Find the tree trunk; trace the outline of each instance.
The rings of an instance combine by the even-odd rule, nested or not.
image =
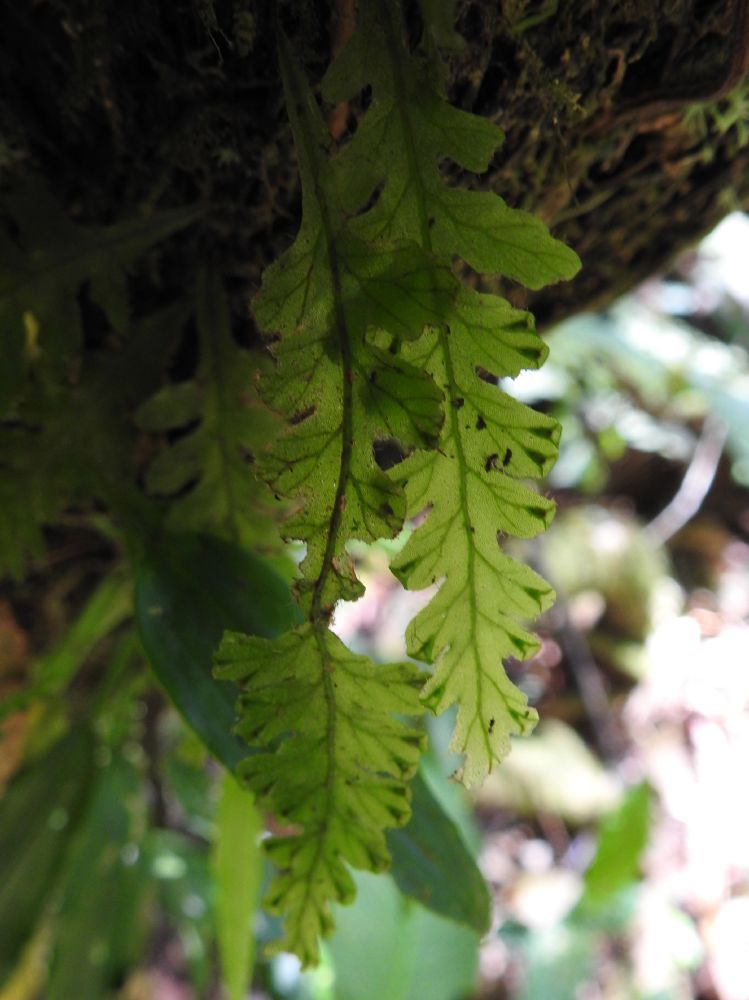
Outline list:
[[[744,81],[749,49],[748,0],[582,0],[458,0],[457,26],[467,45],[449,60],[450,90],[455,103],[497,120],[507,136],[489,174],[475,182],[490,186],[513,206],[538,214],[581,255],[584,267],[576,280],[530,296],[509,286],[503,290],[518,304],[530,304],[542,326],[574,311],[601,305],[657,269],[749,197],[749,126],[745,120],[749,91]],[[272,4],[263,0],[138,0],[122,5],[99,0],[49,0],[46,4],[5,0],[0,48],[0,178],[4,183],[30,171],[40,172],[71,215],[84,222],[107,223],[157,202],[165,206],[203,200],[207,215],[162,266],[161,284],[176,286],[194,271],[192,257],[211,254],[234,285],[235,313],[242,316],[263,268],[292,239],[299,215],[298,185],[272,43]],[[337,17],[323,0],[300,2],[285,7],[299,53],[313,79],[319,78],[337,41]],[[419,35],[417,4],[407,4],[414,38]],[[338,0],[339,15],[353,9],[352,2]]]

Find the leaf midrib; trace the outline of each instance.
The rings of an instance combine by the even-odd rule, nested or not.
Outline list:
[[[336,236],[325,191],[321,179],[320,151],[309,128],[308,118],[300,112],[297,117],[302,158],[306,165],[320,217],[321,229],[324,237],[334,308],[334,331],[341,360],[341,446],[338,477],[321,565],[313,589],[308,616],[319,656],[320,678],[327,715],[326,733],[327,765],[324,781],[324,804],[315,851],[304,885],[303,908],[309,905],[315,880],[314,875],[326,849],[329,826],[335,807],[337,717],[338,707],[331,673],[328,669],[329,618],[333,610],[324,608],[322,604],[326,583],[331,571],[339,534],[347,484],[350,476],[353,442],[353,369],[350,336],[343,300]],[[295,86],[295,75],[289,64],[288,44],[281,33],[279,48],[284,82],[297,108],[304,109],[304,97]]]
[[[428,220],[426,185],[420,169],[420,162],[415,143],[415,132],[408,109],[407,90],[404,77],[398,56],[401,44],[394,29],[386,0],[380,0],[380,13],[386,36],[386,44],[396,91],[396,102],[404,138],[404,147],[413,179],[420,227],[420,240],[423,248],[432,255],[433,249]],[[455,444],[459,470],[458,475],[460,506],[467,541],[467,578],[473,581],[475,551],[471,536],[471,529],[465,473],[468,468],[459,427],[457,411],[452,406],[446,405],[451,435]],[[438,334],[448,386],[457,386],[453,362],[449,347],[447,330],[443,326]],[[471,635],[475,646],[477,608],[475,590],[471,584],[468,588]],[[483,689],[482,684],[483,673],[480,669],[476,671],[476,700],[479,724],[482,717]],[[489,761],[491,761],[491,745],[481,725],[482,736]]]
[[[467,553],[467,587],[470,612],[470,630],[476,667],[474,671],[475,677],[477,716],[472,720],[472,724],[478,721],[489,764],[491,765],[492,753],[490,740],[482,725],[483,711],[483,683],[484,672],[481,668],[476,640],[477,624],[477,608],[475,586],[475,558],[476,554],[467,493],[467,474],[470,470],[465,456],[458,414],[454,407],[448,405],[450,432],[456,451],[456,461],[458,465],[458,476],[460,507],[463,521]],[[458,387],[449,342],[449,334],[444,329],[439,332],[439,340],[442,352],[445,371],[449,385]]]

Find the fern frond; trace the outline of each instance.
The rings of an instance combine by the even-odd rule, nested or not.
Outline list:
[[[286,432],[261,460],[261,467],[273,489],[298,507],[283,526],[288,537],[305,540],[308,549],[297,588],[302,607],[313,617],[330,615],[336,599],[357,597],[361,591],[344,547],[350,537],[368,541],[395,536],[404,522],[405,502],[401,489],[377,467],[373,448],[375,441],[394,439],[405,449],[434,442],[439,432],[441,394],[429,376],[368,340],[368,330],[383,328],[412,337],[423,328],[431,314],[419,300],[441,292],[437,283],[424,294],[423,281],[434,276],[434,269],[409,249],[377,251],[337,234],[317,255],[303,251],[295,260],[296,245],[275,271],[271,268],[255,313],[264,328],[285,334],[274,350],[278,368],[264,382],[264,396],[273,408],[291,416]],[[287,283],[297,283],[306,290],[302,310],[286,292]],[[313,286],[327,272],[331,281],[330,290]],[[451,293],[450,273],[437,274]],[[390,302],[379,292],[392,289]]]
[[[336,601],[361,593],[345,543],[394,535],[408,514],[431,508],[425,524],[415,532],[394,568],[410,587],[443,580],[441,591],[409,629],[409,651],[436,664],[422,697],[439,712],[457,699],[461,706],[454,746],[466,753],[466,779],[478,780],[506,750],[509,733],[530,729],[535,716],[502,671],[502,656],[526,653],[534,641],[519,623],[549,603],[550,589],[535,574],[506,557],[498,546],[498,533],[530,536],[547,525],[552,506],[516,480],[545,471],[556,453],[557,426],[512,401],[486,379],[538,364],[545,354],[528,317],[498,299],[462,288],[450,269],[455,256],[482,272],[502,272],[533,287],[574,273],[578,259],[531,217],[511,210],[496,195],[449,187],[438,169],[445,156],[473,172],[485,169],[501,135],[496,127],[450,107],[443,98],[435,65],[403,45],[399,4],[385,0],[360,5],[361,24],[324,83],[326,96],[338,101],[371,86],[373,99],[346,150],[334,156],[319,108],[283,37],[280,42],[281,69],[302,182],[302,220],[295,243],[266,271],[254,311],[260,328],[274,336],[275,371],[263,380],[263,398],[289,421],[285,431],[257,463],[275,492],[293,507],[283,531],[307,545],[296,588],[306,622],[278,640],[226,636],[215,661],[220,676],[237,680],[242,688],[240,733],[260,751],[244,764],[244,774],[262,803],[296,828],[268,846],[281,871],[268,892],[268,906],[286,916],[284,941],[308,963],[317,957],[317,936],[331,930],[330,903],[350,900],[353,885],[345,864],[377,870],[387,862],[382,829],[403,823],[409,814],[406,780],[416,766],[421,738],[392,719],[392,713],[414,714],[420,675],[412,665],[376,666],[346,650],[327,628]],[[388,476],[375,463],[374,442],[394,439],[409,457]],[[429,38],[453,38],[443,18]]]
[[[268,749],[245,760],[240,770],[264,808],[271,809],[282,822],[294,825],[300,832],[271,840],[267,850],[281,873],[272,884],[265,902],[270,912],[284,916],[286,936],[274,949],[292,948],[305,965],[318,961],[318,938],[333,930],[330,902],[349,903],[354,897],[354,884],[346,864],[379,872],[390,864],[383,830],[405,823],[410,813],[406,780],[415,773],[425,734],[394,720],[393,713],[418,714],[421,676],[413,664],[401,663],[382,667],[350,652],[323,622],[309,622],[273,641],[228,632],[215,658],[217,676],[242,684],[240,734],[251,744]]]
[[[441,322],[426,338],[401,348],[403,359],[428,371],[449,396],[438,449],[414,454],[392,472],[393,480],[406,485],[409,516],[430,509],[424,525],[418,528],[392,567],[406,586],[416,590],[441,581],[439,593],[408,628],[409,653],[436,665],[422,695],[437,713],[458,701],[460,707],[451,749],[465,754],[464,781],[476,784],[509,751],[509,735],[530,731],[537,717],[503,671],[502,659],[509,655],[525,658],[534,647],[534,640],[519,623],[549,606],[552,590],[535,574],[502,554],[499,540],[505,533],[527,538],[546,528],[554,506],[517,482],[517,478],[544,475],[555,458],[558,429],[553,421],[512,401],[497,389],[496,379],[540,364],[545,354],[527,315],[513,311],[503,300],[464,289],[441,313]],[[424,251],[448,266],[456,257],[483,274],[501,273],[533,288],[574,274],[579,264],[573,252],[552,238],[539,220],[510,208],[496,194],[450,186],[439,173],[445,158],[472,172],[485,171],[503,133],[494,125],[447,104],[433,62],[406,51],[399,5],[391,0],[374,0],[361,6],[358,30],[325,79],[324,92],[330,101],[348,99],[370,85],[372,102],[342,158],[341,169],[349,178],[347,211],[355,215],[351,228],[362,239],[386,238],[417,241]]]
[[[187,318],[187,311],[180,302],[135,323],[127,340],[118,350],[87,352],[73,385],[35,377],[26,383],[22,399],[14,405],[14,423],[0,423],[0,504],[4,513],[0,533],[0,572],[20,576],[29,557],[42,551],[42,526],[54,523],[65,508],[74,504],[83,512],[95,502],[104,503],[122,527],[130,529],[134,539],[139,535],[144,499],[136,487],[136,431],[130,415],[141,399],[153,392]]]
[[[450,398],[438,451],[416,453],[392,471],[395,479],[405,483],[411,515],[430,507],[426,521],[412,536],[392,565],[393,572],[412,590],[442,582],[438,593],[409,626],[407,636],[409,653],[436,666],[422,693],[427,705],[438,714],[457,701],[459,710],[450,749],[466,756],[460,778],[468,785],[481,783],[494,764],[509,753],[509,736],[528,734],[538,716],[504,671],[501,660],[509,656],[524,660],[536,650],[536,639],[520,625],[549,607],[554,596],[550,587],[533,571],[503,554],[500,543],[502,536],[531,537],[546,528],[553,514],[553,504],[517,481],[517,477],[538,475],[553,464],[560,430],[556,422],[514,401],[475,374],[498,360],[504,373],[517,372],[518,355],[529,368],[531,353],[544,357],[528,314],[516,312],[500,299],[464,293],[447,330],[434,332],[416,345],[404,345],[405,356],[424,365],[440,384],[450,384]],[[481,302],[487,302],[485,327],[481,322]]]
[[[242,687],[240,733],[263,752],[247,760],[243,773],[264,806],[298,827],[294,834],[270,841],[268,850],[281,871],[269,889],[266,905],[285,916],[286,937],[278,946],[293,948],[306,964],[317,960],[317,937],[332,930],[330,903],[350,901],[354,886],[345,864],[379,871],[389,863],[383,830],[407,822],[409,811],[408,779],[415,771],[423,736],[391,717],[420,711],[418,670],[411,664],[376,665],[349,652],[327,627],[336,601],[358,595],[361,589],[345,547],[350,537],[371,541],[400,531],[406,504],[401,487],[377,467],[374,442],[393,439],[404,449],[434,444],[441,428],[441,394],[428,374],[379,346],[381,340],[413,340],[435,316],[435,303],[446,305],[456,292],[455,279],[413,244],[367,244],[350,234],[341,199],[345,197],[320,112],[284,37],[280,38],[280,59],[289,114],[298,152],[303,196],[302,221],[294,244],[266,272],[254,312],[260,328],[280,338],[272,347],[277,367],[262,383],[263,396],[274,410],[287,416],[286,430],[258,462],[273,490],[293,507],[283,533],[307,544],[296,589],[306,622],[276,641],[227,636],[216,657],[219,675],[239,681]]]
[[[162,496],[178,495],[171,502],[166,520],[173,530],[211,532],[244,545],[270,542],[276,533],[271,511],[274,504],[263,483],[255,477],[251,462],[278,430],[279,420],[262,404],[256,392],[257,367],[250,352],[239,346],[232,334],[227,304],[219,273],[213,268],[202,268],[197,277],[195,309],[200,358],[194,379],[165,386],[139,407],[135,420],[142,429],[155,432],[184,431],[178,440],[158,454],[146,472],[145,484],[149,493]]]
[[[260,463],[273,489],[297,507],[284,528],[289,537],[303,540],[308,547],[297,588],[302,607],[312,620],[331,617],[334,601],[361,593],[344,546],[351,537],[371,541],[396,534],[403,523],[405,504],[401,489],[376,466],[374,441],[394,438],[406,449],[433,442],[439,432],[441,394],[428,375],[378,347],[373,333],[384,330],[395,338],[416,337],[435,314],[431,302],[451,299],[455,284],[448,270],[440,270],[414,245],[369,245],[350,235],[340,201],[344,195],[334,160],[328,158],[329,140],[316,103],[286,44],[281,42],[282,62],[287,103],[299,154],[304,211],[297,239],[285,254],[266,271],[254,314],[262,329],[281,336],[273,349],[277,362],[275,372],[264,381],[263,395],[274,409],[289,416],[286,431]]]
[[[574,252],[550,236],[542,221],[531,215],[511,208],[493,192],[469,190],[448,184],[439,169],[446,160],[476,174],[486,171],[504,135],[496,124],[451,106],[445,99],[434,60],[405,49],[399,4],[394,0],[374,0],[360,6],[358,30],[323,79],[323,94],[332,104],[349,99],[371,86],[372,100],[352,139],[340,157],[339,170],[344,178],[345,210],[354,216],[350,230],[364,240],[383,239],[414,241],[441,262],[459,258],[481,274],[502,274],[533,288],[574,275],[580,264]],[[360,210],[377,193],[375,202],[366,212]]]
[[[77,297],[82,284],[88,283],[92,300],[102,308],[114,330],[125,333],[129,320],[127,271],[136,259],[148,249],[196,220],[202,211],[196,207],[168,211],[99,228],[73,224],[39,179],[28,180],[0,198],[0,210],[16,224],[18,240],[0,228],[0,342],[3,348],[3,365],[0,371],[0,415],[4,414],[18,389],[28,365],[42,361],[55,373],[68,378],[70,367],[80,352],[82,334],[80,309]]]

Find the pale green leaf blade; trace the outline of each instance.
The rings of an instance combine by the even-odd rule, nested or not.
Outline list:
[[[316,962],[319,936],[329,933],[333,925],[330,902],[350,902],[354,889],[348,865],[378,872],[390,863],[383,830],[406,823],[410,812],[406,781],[415,773],[425,736],[395,719],[393,713],[418,714],[421,677],[416,667],[407,663],[380,666],[350,652],[323,624],[306,623],[273,641],[227,632],[214,660],[217,676],[240,683],[242,719],[237,731],[251,744],[266,750],[247,759],[240,769],[262,808],[271,809],[282,822],[296,825],[302,832],[270,841],[268,853],[280,871],[269,890],[265,903],[270,911],[284,915],[286,937],[277,946],[293,949],[306,965]]]
[[[464,289],[452,300],[434,303],[433,330],[419,340],[402,344],[401,357],[428,372],[448,394],[438,447],[427,453],[413,453],[391,475],[406,488],[409,516],[429,512],[396,561],[393,570],[412,589],[438,584],[439,592],[413,622],[408,631],[408,652],[435,665],[423,692],[427,704],[439,713],[457,701],[459,708],[452,749],[467,755],[462,777],[469,784],[479,783],[509,749],[509,736],[529,732],[537,718],[520,691],[507,678],[501,660],[510,656],[526,658],[536,645],[522,623],[549,606],[553,596],[548,584],[504,555],[499,544],[505,535],[529,538],[548,527],[554,505],[528,488],[521,480],[546,474],[556,457],[559,429],[555,422],[518,404],[499,391],[495,381],[541,363],[546,351],[535,336],[531,320],[498,299]],[[573,275],[580,264],[572,250],[552,238],[540,221],[508,207],[495,193],[450,186],[445,159],[476,173],[485,170],[502,137],[498,127],[448,105],[430,37],[444,30],[446,6],[422,4],[426,21],[423,48],[413,53],[405,43],[401,5],[391,0],[374,0],[360,9],[357,34],[327,75],[323,90],[330,99],[371,89],[370,106],[336,164],[346,209],[352,215],[351,230],[363,240],[412,240],[444,266],[458,258],[480,273],[510,276],[532,288]]]
[[[255,945],[253,922],[259,899],[262,878],[263,864],[259,841],[264,825],[250,793],[240,787],[231,774],[226,774],[222,784],[221,797],[216,816],[216,829],[212,859],[216,890],[215,906],[217,939],[222,975],[227,993],[227,1000],[244,1000],[251,982]]]
[[[438,714],[456,702],[460,705],[451,749],[466,756],[461,778],[468,784],[478,784],[509,751],[509,737],[529,733],[538,718],[522,694],[508,679],[501,662],[506,658],[528,659],[537,645],[521,624],[550,607],[554,592],[538,575],[504,555],[499,542],[505,534],[529,538],[548,527],[554,506],[514,478],[544,474],[555,458],[559,429],[555,422],[520,405],[476,373],[489,365],[508,373],[541,360],[544,349],[533,350],[532,329],[520,313],[505,307],[492,310],[491,300],[466,290],[458,298],[449,331],[437,331],[402,349],[408,359],[425,366],[439,384],[450,384],[451,394],[438,452],[414,454],[391,473],[405,483],[410,515],[431,509],[424,524],[416,530],[392,566],[406,586],[417,589],[440,583],[440,591],[408,627],[408,652],[435,664],[435,671],[423,690],[426,703]],[[503,324],[491,342],[484,320],[486,305]]]
[[[636,880],[641,855],[646,847],[651,820],[652,802],[652,791],[648,783],[642,782],[628,790],[619,807],[602,822],[596,853],[584,876],[584,891],[577,908],[579,912],[584,913],[611,901],[615,894]]]
[[[357,901],[337,915],[338,928],[329,945],[335,971],[335,997],[344,1000],[455,1000],[473,995],[478,957],[479,935],[473,930],[456,926],[417,905],[407,906],[389,878],[361,874],[356,877]]]

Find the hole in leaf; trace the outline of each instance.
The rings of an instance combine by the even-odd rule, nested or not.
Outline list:
[[[382,471],[386,471],[402,462],[406,456],[406,454],[400,443],[395,439],[391,438],[373,442],[373,453],[375,461]]]
[[[373,190],[369,197],[362,207],[355,213],[353,217],[356,218],[363,216],[375,206],[379,200],[383,191],[385,182],[381,181]]]

